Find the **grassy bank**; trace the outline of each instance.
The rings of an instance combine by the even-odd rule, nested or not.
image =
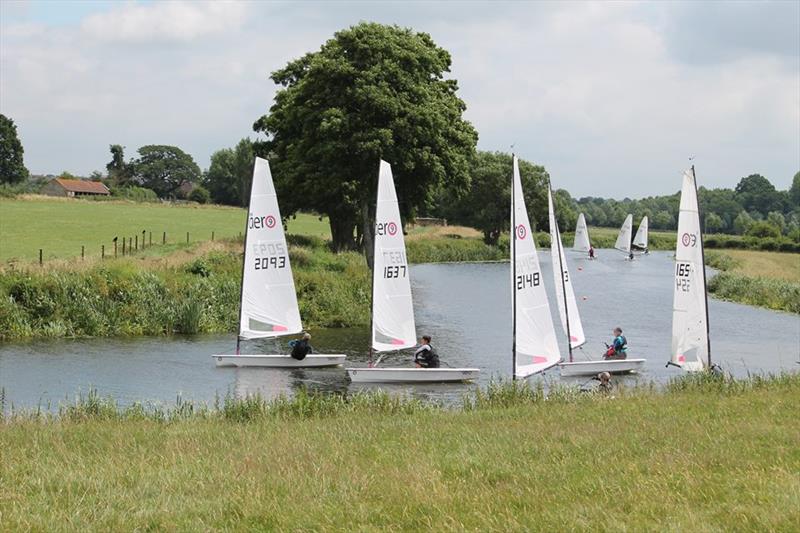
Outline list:
[[[148,415],[134,408],[123,416],[99,403],[78,405],[58,421],[24,416],[6,422],[0,434],[3,525],[8,530],[164,530],[451,530],[770,531],[796,531],[800,524],[800,423],[795,410],[800,385],[797,375],[742,383],[706,382],[673,386],[663,393],[641,390],[608,398],[564,392],[546,400],[539,392],[505,388],[483,396],[471,409],[449,411],[380,395],[322,399],[304,396],[277,405],[252,400],[232,402],[216,411],[196,411],[184,406],[172,417]]]
[[[721,271],[708,282],[709,292],[719,299],[796,313],[800,313],[800,255],[783,253],[732,250],[728,251],[709,251],[706,255],[707,264]]]

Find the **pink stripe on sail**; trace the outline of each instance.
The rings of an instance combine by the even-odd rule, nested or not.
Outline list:
[[[532,358],[534,364],[544,363],[548,362],[548,358],[544,356],[533,356]]]
[[[573,342],[577,342],[579,339],[578,338],[574,336],[570,336],[570,341]]]
[[[685,356],[681,354],[677,357],[678,362],[682,362],[681,363],[685,362]]]
[[[391,342],[392,345],[401,345],[405,344],[403,340],[397,339],[392,339]]]
[[[279,325],[273,325],[273,331],[286,331],[289,329],[285,326]]]

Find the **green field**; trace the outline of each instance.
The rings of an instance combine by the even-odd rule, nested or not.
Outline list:
[[[797,415],[800,377],[794,375],[766,381],[673,386],[662,394],[647,390],[607,397],[565,392],[544,400],[543,395],[501,392],[466,410],[446,410],[374,395],[344,402],[333,395],[322,399],[304,396],[270,405],[254,400],[226,405],[219,411],[193,413],[186,405],[172,416],[146,415],[136,408],[121,416],[97,402],[85,402],[55,422],[26,416],[6,421],[0,433],[0,519],[5,530],[137,530],[420,531],[799,531],[800,523],[800,419]]]
[[[44,259],[62,259],[79,256],[83,244],[89,257],[100,257],[101,245],[105,245],[107,254],[113,253],[113,238],[142,236],[142,231],[151,232],[154,244],[160,244],[163,232],[167,233],[167,243],[185,243],[187,231],[192,242],[210,240],[213,231],[216,238],[234,237],[244,230],[245,210],[238,208],[192,204],[180,205],[48,198],[44,197],[28,197],[13,199],[0,199],[0,261],[38,259],[39,249],[43,250]],[[287,223],[290,232],[329,238],[329,228],[326,219],[320,220],[314,215],[301,214]]]

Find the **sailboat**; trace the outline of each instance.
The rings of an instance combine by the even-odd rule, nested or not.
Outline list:
[[[588,230],[584,214],[580,213],[577,221],[574,239],[573,250],[579,252],[588,253],[591,247],[590,240],[588,233]]]
[[[641,251],[645,253],[649,253],[648,247],[649,225],[647,216],[643,216],[632,243],[632,247],[638,251]]]
[[[380,160],[376,214],[373,269],[370,361],[374,353],[386,353],[415,347],[416,333],[409,270],[396,193],[390,164]],[[474,380],[481,371],[477,368],[388,368],[376,367],[380,360],[367,368],[347,368],[348,377],[354,382],[460,382]]]
[[[632,214],[628,214],[624,221],[617,238],[614,247],[629,256],[631,252],[632,221],[633,219]]]
[[[511,205],[511,231],[512,235],[510,251],[511,259],[512,303],[512,366],[513,378],[523,378],[555,366],[561,361],[561,357],[534,240],[534,234],[530,224],[523,193],[517,157],[513,156],[513,178]]]
[[[251,185],[249,209],[245,232],[238,334],[235,355],[213,355],[217,366],[235,366],[278,367],[297,368],[334,366],[339,365],[346,359],[344,354],[308,354],[304,360],[296,360],[288,355],[240,354],[240,341],[245,340],[274,338],[301,333],[303,329],[300,316],[287,246],[268,160],[256,157]]]
[[[711,367],[711,357],[708,314],[707,289],[704,258],[703,239],[701,231],[695,171],[693,165],[690,170],[684,171],[678,224],[675,263],[671,360],[667,365],[677,366],[691,372],[701,371]]]
[[[615,374],[634,372],[644,366],[645,359],[602,360],[592,361],[574,361],[573,350],[585,344],[586,340],[563,248],[562,241],[552,198],[552,192],[548,188],[548,200],[551,246],[551,261],[553,266],[554,282],[561,323],[564,332],[568,340],[569,362],[562,362],[558,365],[562,376],[593,375],[604,371]]]

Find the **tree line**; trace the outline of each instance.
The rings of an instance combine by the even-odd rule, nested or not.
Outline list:
[[[402,216],[407,222],[418,216],[433,216],[480,229],[486,242],[494,245],[508,225],[511,154],[477,150],[478,131],[463,117],[467,105],[458,95],[458,82],[448,77],[452,57],[427,34],[410,29],[367,22],[337,32],[319,48],[274,71],[269,78],[279,87],[270,109],[253,123],[253,131],[266,137],[263,141],[240,140],[236,146],[213,153],[208,170],[202,172],[191,156],[175,146],[149,145],[137,149],[137,156],[126,161],[123,145],[110,145],[111,160],[105,168],[115,194],[135,196],[131,191],[150,191],[159,198],[178,198],[240,206],[247,205],[254,156],[269,158],[284,217],[309,210],[329,217],[334,250],[371,249],[379,158],[391,162]],[[706,232],[776,235],[797,231],[800,214],[800,172],[788,191],[778,191],[768,179],[756,173],[742,178],[734,189],[699,189],[703,222]],[[579,212],[584,212],[589,225],[618,227],[629,212],[637,218],[648,215],[652,229],[675,230],[677,223],[679,195],[617,200],[589,197],[575,199],[564,189],[553,191],[559,224],[564,232],[573,229]],[[537,229],[548,230],[547,189],[551,179],[543,166],[525,160],[519,162],[527,203]],[[19,182],[28,179],[22,163],[22,149],[11,121],[2,116],[0,128],[0,181]]]

